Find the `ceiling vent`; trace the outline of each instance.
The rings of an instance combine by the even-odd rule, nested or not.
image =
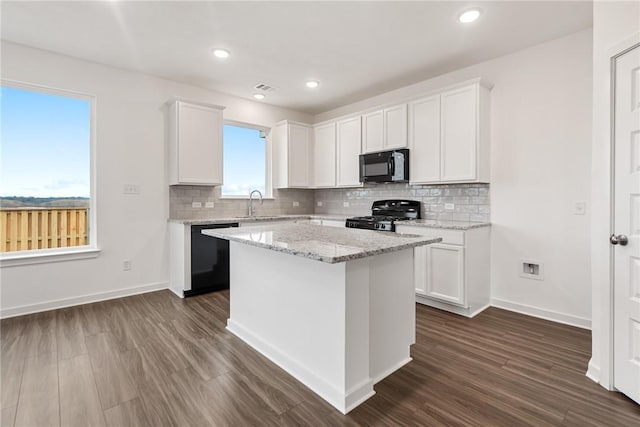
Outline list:
[[[274,92],[277,88],[271,85],[270,85],[263,83],[259,83],[254,86],[254,89],[259,91],[267,93],[270,92]]]

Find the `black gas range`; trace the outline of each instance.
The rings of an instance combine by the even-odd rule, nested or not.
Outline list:
[[[350,218],[346,220],[346,227],[376,230],[381,231],[395,231],[395,223],[400,221],[420,218],[420,202],[411,200],[379,200],[372,203],[372,216],[367,216]]]

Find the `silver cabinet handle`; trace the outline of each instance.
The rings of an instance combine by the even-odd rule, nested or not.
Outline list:
[[[625,246],[628,244],[628,237],[624,235],[621,234],[616,236],[617,235],[613,234],[610,237],[610,243],[614,245],[618,245]]]

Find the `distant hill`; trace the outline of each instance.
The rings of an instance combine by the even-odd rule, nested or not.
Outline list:
[[[0,208],[45,208],[49,207],[54,208],[89,208],[89,199],[81,197],[70,197],[66,198],[48,197],[44,198],[32,197],[25,197],[14,196],[10,197],[0,197]]]

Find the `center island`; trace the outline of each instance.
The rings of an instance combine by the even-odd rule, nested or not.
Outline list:
[[[201,233],[230,241],[230,315],[226,328],[300,381],[340,411],[345,414],[375,394],[373,385],[411,361],[410,346],[415,343],[415,292],[413,280],[413,247],[441,242],[440,237],[434,237],[296,223],[206,230]]]

